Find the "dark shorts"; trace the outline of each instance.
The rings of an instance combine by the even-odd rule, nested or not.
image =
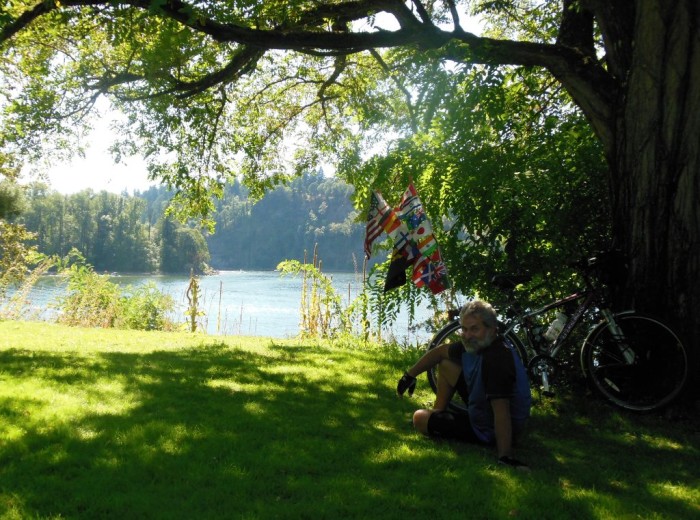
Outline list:
[[[472,428],[468,414],[464,413],[448,411],[435,411],[430,416],[427,424],[429,435],[445,439],[457,440],[465,442],[483,444],[483,442],[477,437]]]
[[[466,412],[450,411],[436,411],[430,415],[427,426],[429,434],[436,437],[447,439],[457,440],[470,443],[485,444],[476,435],[471,425],[469,416]],[[460,375],[455,390],[466,404],[468,400],[468,391],[464,378]]]

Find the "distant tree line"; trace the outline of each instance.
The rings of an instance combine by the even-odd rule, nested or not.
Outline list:
[[[118,195],[104,191],[97,193],[89,189],[72,195],[64,195],[50,189],[45,184],[31,184],[26,192],[27,206],[18,219],[30,231],[36,233],[36,245],[43,254],[65,256],[73,248],[80,251],[88,263],[98,271],[143,272],[181,272],[193,269],[201,273],[209,259],[205,243],[199,231],[163,216],[168,199],[165,190],[156,190],[143,196]],[[177,258],[173,258],[173,251],[177,252]]]
[[[237,182],[226,187],[223,199],[217,203],[216,222],[216,233],[207,237],[213,267],[224,269],[274,269],[280,261],[287,259],[303,260],[306,251],[309,263],[316,244],[323,270],[348,271],[362,268],[364,224],[357,221],[357,211],[353,208],[350,197],[354,188],[335,178],[327,178],[321,173],[304,175],[267,193],[262,199],[255,203],[249,198],[247,189]]]
[[[246,189],[237,182],[227,187],[223,199],[217,202],[214,233],[207,233],[194,223],[182,223],[164,213],[173,194],[161,187],[129,195],[87,190],[71,195],[63,195],[39,183],[30,185],[25,192],[26,206],[17,221],[36,234],[36,244],[41,253],[64,256],[73,248],[77,248],[96,271],[182,273],[193,269],[200,274],[208,269],[273,269],[284,259],[303,259],[306,250],[310,258],[316,243],[326,270],[353,270],[361,260],[364,226],[356,221],[357,214],[350,203],[351,186],[318,173],[295,178],[288,186],[277,187],[257,202],[251,199]]]

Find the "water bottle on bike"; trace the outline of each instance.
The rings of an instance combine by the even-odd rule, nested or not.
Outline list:
[[[568,320],[568,316],[562,312],[558,312],[554,321],[550,325],[543,337],[549,341],[549,342],[554,343],[562,331]]]

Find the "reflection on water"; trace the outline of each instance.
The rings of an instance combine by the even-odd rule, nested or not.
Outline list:
[[[268,336],[281,338],[296,336],[299,330],[302,277],[282,276],[275,271],[222,271],[215,275],[199,277],[200,293],[199,309],[205,313],[200,322],[209,334],[244,335]],[[125,275],[112,277],[111,281],[123,287],[141,285],[151,281],[160,290],[173,298],[177,306],[171,318],[176,322],[183,324],[188,303],[186,293],[189,283],[189,277],[176,275]],[[65,294],[66,284],[61,277],[47,276],[41,278],[29,295],[29,304],[24,318],[50,320],[56,316],[56,301]],[[353,273],[327,273],[331,278],[344,307],[361,293],[362,281]],[[412,342],[427,339],[427,333],[408,332],[408,317],[402,314],[399,320],[390,332],[398,338],[407,338]],[[419,319],[425,319],[430,312],[426,309],[419,309]]]

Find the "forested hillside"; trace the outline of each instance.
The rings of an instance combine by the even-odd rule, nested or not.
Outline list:
[[[220,269],[272,269],[283,259],[302,259],[306,250],[310,260],[316,243],[325,270],[352,271],[356,266],[361,269],[363,252],[364,224],[356,222],[357,214],[350,201],[352,187],[334,178],[325,178],[322,174],[306,175],[296,179],[287,186],[276,188],[255,204],[250,201],[244,187],[237,183],[227,188],[223,200],[219,202],[216,217],[216,231],[214,235],[207,237],[213,266]]]
[[[45,184],[32,184],[26,192],[27,206],[18,219],[30,231],[36,233],[36,241],[39,251],[46,254],[64,256],[73,248],[79,250],[88,262],[99,271],[147,272],[156,271],[159,266],[159,235],[155,225],[160,217],[150,214],[147,202],[142,198],[88,190],[72,195],[64,195],[50,189]]]
[[[39,250],[46,254],[66,255],[72,248],[77,248],[98,271],[187,273],[191,268],[201,273],[208,267],[215,269],[273,269],[283,259],[303,259],[306,250],[310,259],[316,243],[325,270],[353,270],[357,261],[361,268],[364,225],[356,221],[356,214],[350,201],[351,187],[339,180],[327,178],[320,173],[299,177],[289,184],[271,191],[260,201],[254,202],[249,198],[247,190],[237,183],[228,186],[222,200],[217,201],[216,228],[214,234],[208,234],[192,222],[183,224],[163,215],[172,194],[164,188],[155,188],[129,195],[88,190],[72,195],[63,195],[41,184],[30,185],[26,192],[27,208],[18,219],[28,230],[36,233]]]

